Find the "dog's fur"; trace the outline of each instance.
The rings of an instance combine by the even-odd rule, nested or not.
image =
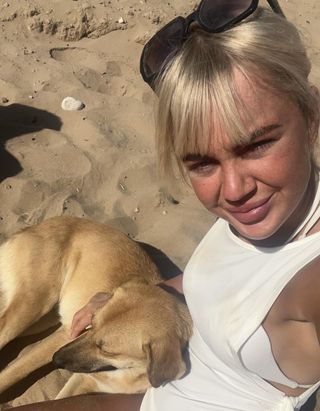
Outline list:
[[[0,374],[0,392],[4,391],[32,371],[49,362],[55,352],[54,360],[59,366],[75,372],[59,394],[58,398],[89,392],[116,392],[129,393],[144,392],[150,384],[156,387],[170,380],[179,378],[187,371],[183,354],[191,334],[191,321],[186,305],[157,285],[162,279],[155,265],[139,245],[124,234],[112,228],[83,219],[67,217],[56,217],[24,230],[12,237],[0,246],[0,349],[51,310],[58,303],[61,327],[48,337],[33,345],[27,352],[10,363]],[[74,314],[98,292],[105,292],[107,302],[95,314],[91,329],[70,342],[70,328]]]

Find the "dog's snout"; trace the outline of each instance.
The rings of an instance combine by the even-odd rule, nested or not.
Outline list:
[[[66,368],[66,365],[64,359],[59,355],[59,351],[57,352],[53,355],[52,360],[57,367],[62,369]]]
[[[79,373],[89,373],[98,371],[102,370],[113,370],[114,367],[98,362],[97,358],[93,358],[89,355],[85,355],[77,354],[72,350],[70,350],[68,346],[64,346],[53,355],[52,360],[57,367],[61,369],[65,369],[72,372]]]

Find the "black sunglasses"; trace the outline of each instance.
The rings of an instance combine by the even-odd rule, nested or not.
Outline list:
[[[154,89],[154,81],[166,65],[181,48],[187,37],[190,26],[193,22],[197,22],[200,27],[205,31],[212,33],[217,33],[225,31],[229,29],[253,13],[258,7],[259,0],[202,0],[197,9],[185,18],[181,16],[175,18],[167,24],[150,39],[144,47],[140,61],[140,71],[144,81],[148,83],[151,88]],[[267,0],[270,6],[274,12],[284,17],[285,16],[277,0]]]

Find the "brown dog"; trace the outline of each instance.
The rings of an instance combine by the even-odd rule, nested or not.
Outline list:
[[[104,225],[77,218],[56,217],[24,230],[15,235],[0,246],[0,349],[51,310],[57,304],[62,326],[48,337],[32,346],[27,352],[10,363],[0,374],[0,393],[5,390],[37,368],[50,362],[54,353],[54,361],[61,367],[75,372],[59,394],[58,398],[89,392],[137,393],[145,391],[150,384],[156,387],[170,380],[179,378],[186,373],[186,365],[183,354],[191,334],[191,321],[186,305],[157,285],[162,280],[155,265],[139,245],[122,233]],[[99,292],[103,292],[104,305],[96,313],[90,330],[70,342],[70,328],[74,314]]]

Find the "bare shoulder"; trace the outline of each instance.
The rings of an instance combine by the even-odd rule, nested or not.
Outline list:
[[[320,332],[320,260],[320,256],[314,259],[300,270],[287,285],[283,293],[286,301],[291,307],[294,306],[293,312],[297,315],[298,320],[311,322],[315,324],[318,329],[319,326],[319,334]]]

